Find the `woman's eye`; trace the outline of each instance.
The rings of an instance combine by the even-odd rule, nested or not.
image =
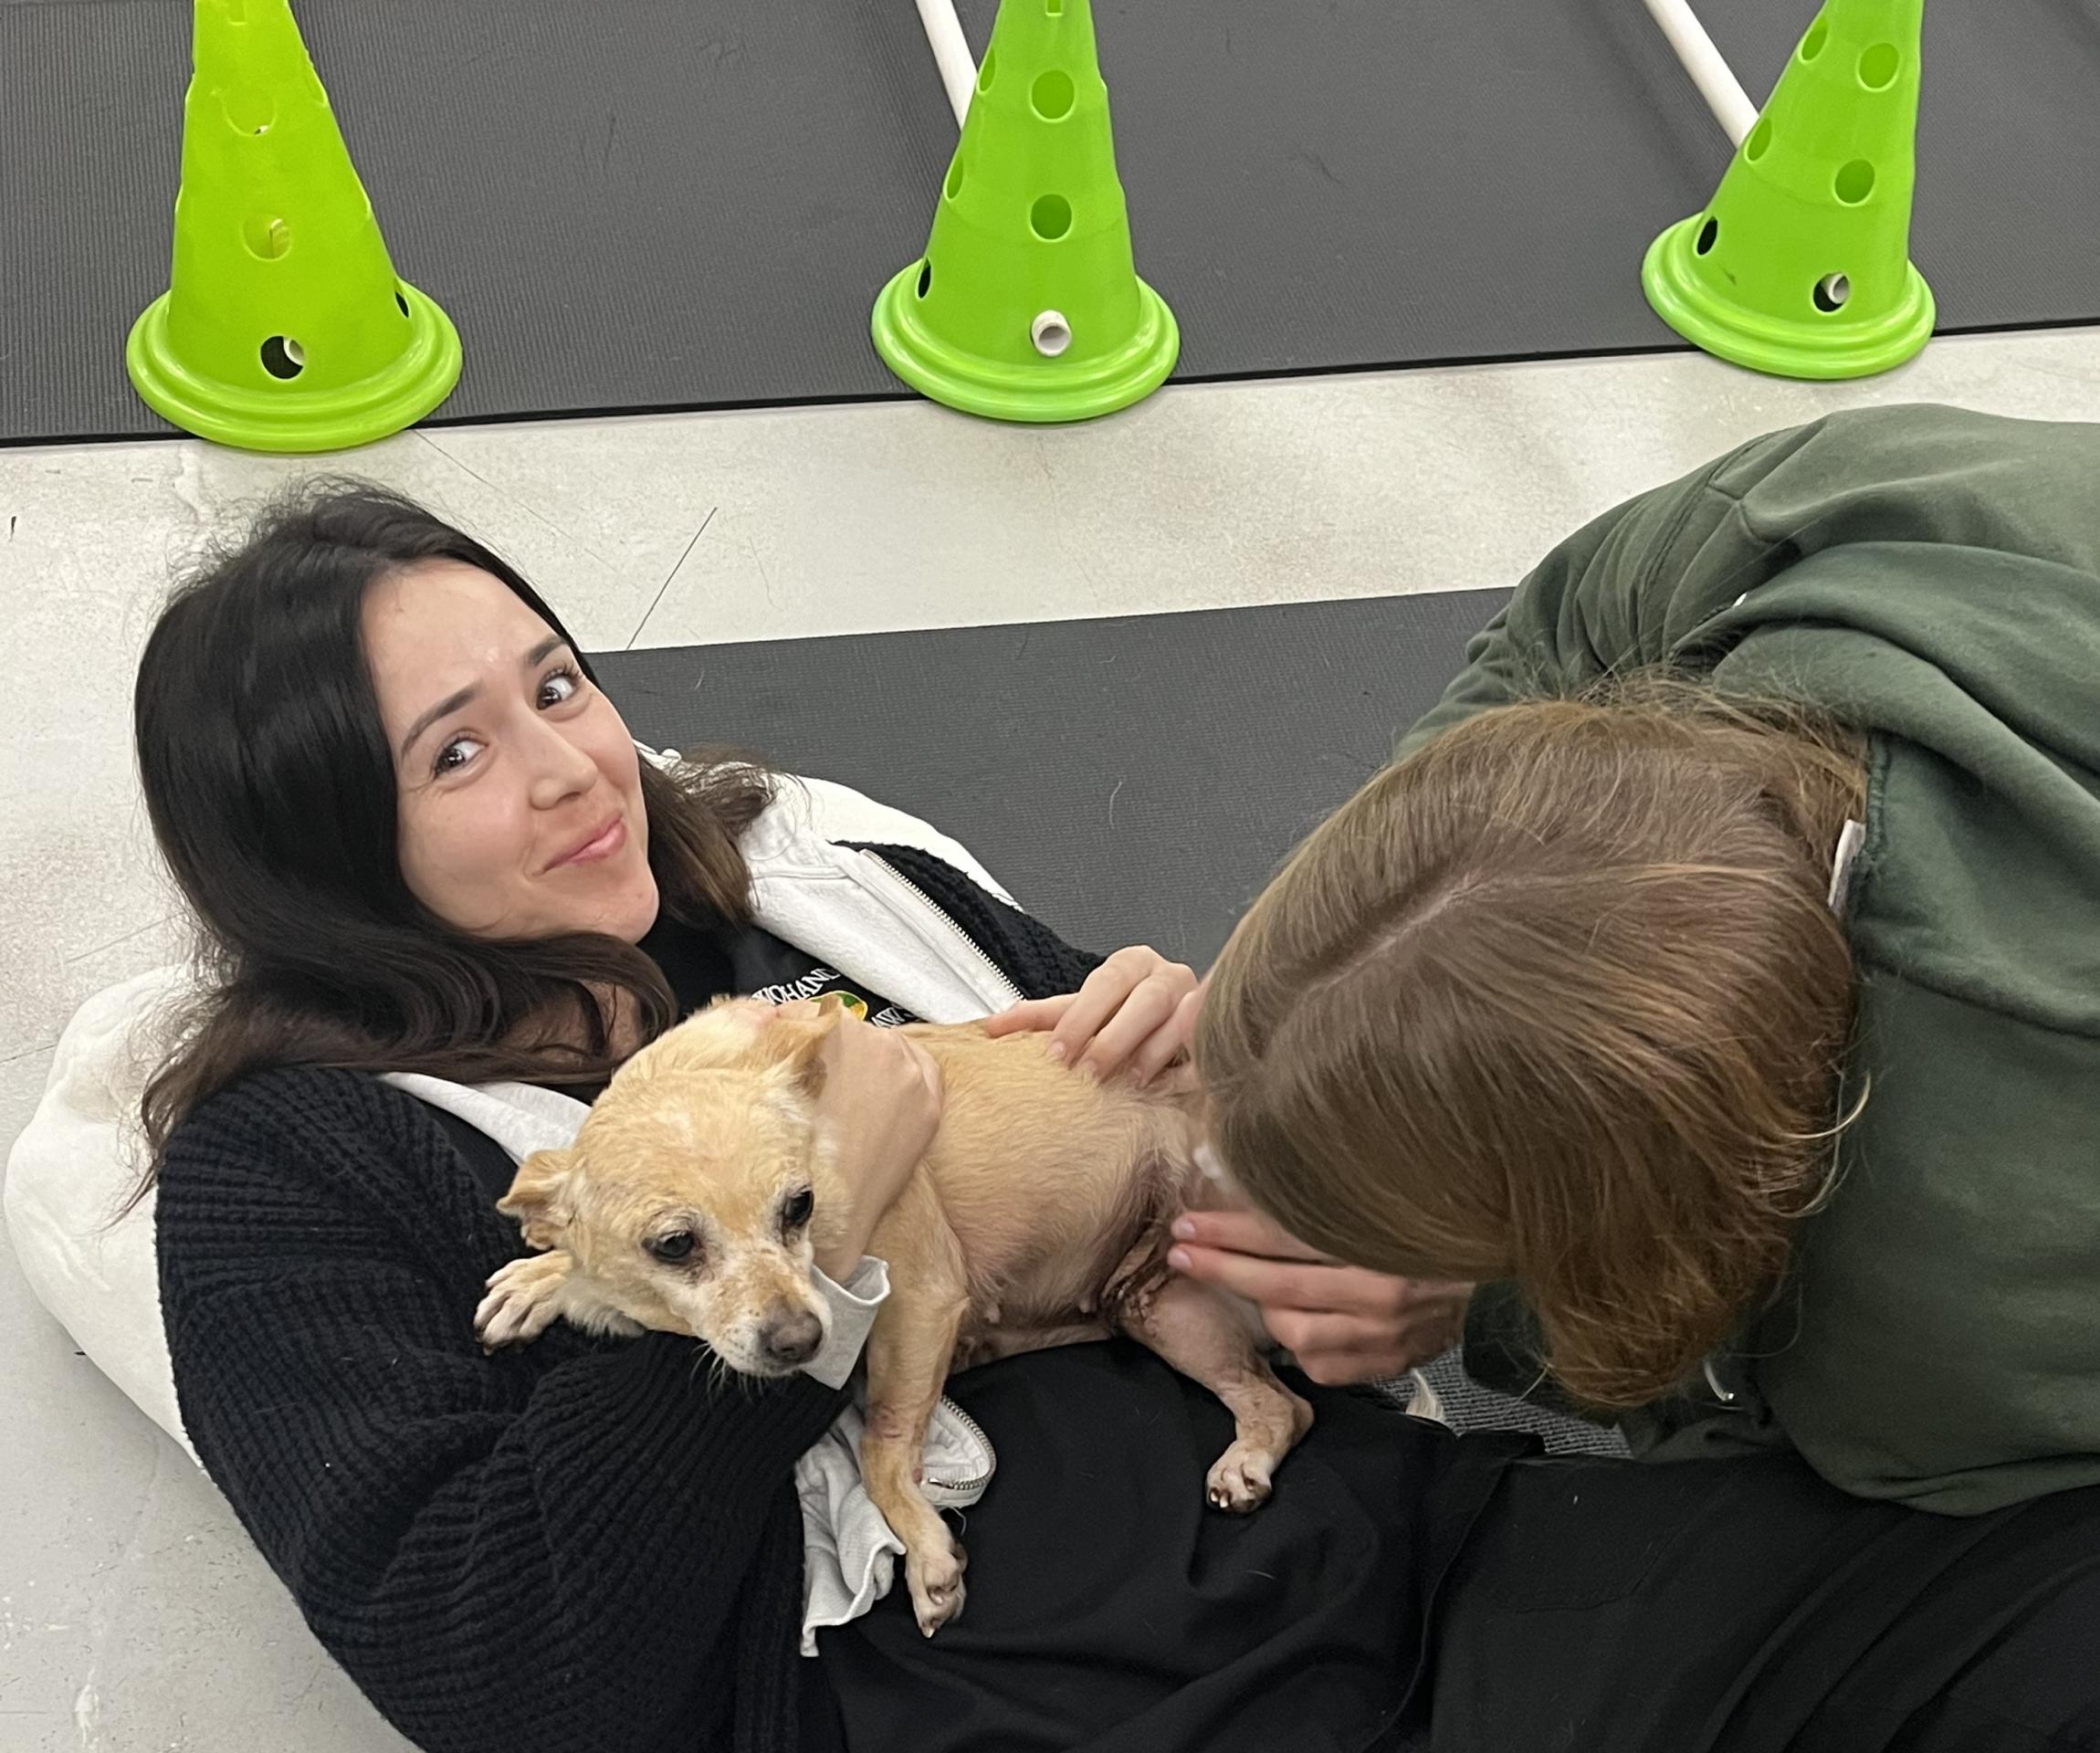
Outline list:
[[[791,1231],[799,1230],[807,1223],[814,1211],[814,1193],[805,1188],[793,1195],[782,1208],[783,1227]]]
[[[648,1250],[659,1259],[670,1263],[684,1262],[691,1256],[695,1246],[695,1237],[690,1231],[679,1231],[654,1237],[647,1244]]]
[[[454,738],[438,751],[434,762],[434,773],[441,775],[458,771],[471,761],[473,754],[480,746],[478,740],[467,737]]]
[[[550,674],[541,684],[540,705],[544,709],[564,703],[579,692],[583,684],[581,675],[572,668],[565,667]]]

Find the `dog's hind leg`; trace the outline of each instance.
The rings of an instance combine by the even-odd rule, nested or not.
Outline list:
[[[1312,1424],[1313,1408],[1279,1381],[1259,1353],[1250,1331],[1234,1311],[1204,1287],[1188,1279],[1171,1277],[1137,1294],[1118,1298],[1111,1307],[1120,1327],[1182,1373],[1211,1390],[1234,1415],[1235,1440],[1212,1469],[1206,1482],[1209,1500],[1214,1506],[1242,1514],[1253,1510],[1267,1499],[1276,1469]]]

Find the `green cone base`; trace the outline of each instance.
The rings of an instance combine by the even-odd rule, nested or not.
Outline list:
[[[1937,307],[1931,290],[1914,265],[1909,266],[1905,293],[1894,310],[1872,324],[1848,323],[1842,311],[1824,314],[1811,310],[1796,321],[1740,307],[1717,295],[1698,268],[1694,244],[1706,215],[1699,213],[1658,236],[1644,257],[1642,278],[1648,302],[1671,328],[1702,350],[1735,363],[1769,374],[1797,379],[1834,380],[1864,377],[1892,369],[1915,356],[1933,335]]]
[[[223,445],[261,452],[310,453],[352,448],[390,436],[415,424],[443,402],[457,383],[461,369],[461,343],[452,321],[436,302],[406,282],[399,283],[410,318],[410,340],[387,371],[356,383],[323,393],[301,388],[297,378],[279,383],[269,379],[257,360],[258,384],[246,387],[206,377],[187,368],[171,348],[167,324],[169,294],[161,295],[133,324],[126,348],[126,369],[138,394],[155,411],[182,429]]]
[[[1144,281],[1139,280],[1139,320],[1129,342],[1111,355],[1081,362],[1045,357],[1018,365],[980,358],[950,346],[919,322],[917,287],[922,263],[915,260],[888,282],[876,302],[871,326],[875,346],[895,374],[931,399],[965,413],[1007,421],[1044,424],[1076,422],[1114,413],[1144,398],[1170,376],[1178,357],[1180,338],[1177,321],[1162,299]]]

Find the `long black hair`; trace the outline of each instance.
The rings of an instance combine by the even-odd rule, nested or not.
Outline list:
[[[171,1131],[195,1107],[249,1073],[290,1065],[423,1072],[467,1082],[520,1076],[586,1082],[611,1068],[614,1009],[645,1040],[675,1021],[675,1002],[659,970],[637,948],[602,933],[501,942],[467,938],[414,896],[400,871],[396,780],[365,655],[362,614],[371,586],[404,566],[443,558],[490,573],[566,641],[567,630],[541,597],[499,555],[406,498],[364,483],[322,479],[271,504],[239,541],[211,555],[178,588],[148,639],[134,693],[134,730],[142,787],[158,846],[201,928],[202,991],[144,1097],[143,1117],[155,1167]],[[666,912],[687,920],[746,915],[750,884],[738,837],[772,795],[764,770],[744,761],[700,759],[671,774],[641,761],[649,857]]]

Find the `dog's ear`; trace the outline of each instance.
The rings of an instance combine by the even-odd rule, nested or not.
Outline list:
[[[772,1062],[786,1070],[802,1094],[814,1098],[822,1093],[827,1073],[823,1052],[835,1029],[851,1019],[851,1013],[838,995],[830,994],[811,1003],[783,1007],[771,1019],[767,1032]]]
[[[541,1252],[557,1245],[573,1215],[567,1194],[576,1152],[572,1149],[543,1149],[532,1153],[520,1163],[508,1193],[498,1203],[497,1210],[519,1221],[526,1245]]]

